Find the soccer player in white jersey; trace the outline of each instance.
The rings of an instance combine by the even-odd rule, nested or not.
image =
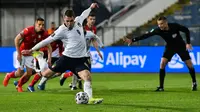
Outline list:
[[[47,79],[56,73],[62,73],[68,70],[78,74],[84,81],[84,92],[88,93],[89,99],[89,104],[97,104],[103,102],[103,98],[93,98],[92,92],[91,79],[91,74],[89,70],[87,59],[87,52],[86,43],[84,35],[84,32],[82,24],[84,20],[85,19],[86,19],[92,9],[93,9],[99,6],[95,3],[92,3],[90,7],[84,11],[81,15],[75,18],[74,12],[71,10],[67,10],[64,15],[64,24],[59,27],[53,34],[46,39],[34,46],[32,49],[23,51],[22,53],[25,54],[30,54],[34,51],[52,42],[57,40],[61,40],[62,41],[64,46],[64,50],[63,54],[56,63],[42,73],[43,76]]]
[[[87,46],[87,57],[86,55],[87,59],[89,68],[89,71],[91,71],[91,64],[90,59],[91,61],[90,55],[91,57],[90,52],[90,47],[91,43],[92,43],[101,59],[103,59],[103,57],[99,50],[99,47],[103,48],[104,45],[103,44],[97,35],[96,36],[93,32],[89,31],[84,31],[85,38]],[[79,79],[81,78],[76,76],[78,76],[76,72],[76,75],[71,72],[73,75],[72,79],[72,83],[70,84],[71,88],[71,90],[76,90],[77,88],[76,86],[78,81],[82,81]],[[44,84],[45,86],[44,82],[40,81],[40,83],[38,85],[38,89],[43,90],[44,90]],[[62,75],[60,81],[61,86],[63,85],[65,80],[66,80],[66,76],[65,78],[64,75]],[[56,74],[56,76],[58,76],[61,74]],[[83,88],[78,87],[81,89]],[[82,82],[81,85],[82,87]]]
[[[85,38],[87,46],[87,56],[90,70],[91,68],[91,61],[90,63],[91,59],[90,48],[91,43],[92,43],[98,53],[98,54],[102,60],[103,58],[103,57],[99,49],[99,47],[102,48],[104,47],[103,43],[101,41],[98,36],[93,33],[94,32],[89,31],[85,31]],[[75,90],[78,88],[76,87],[78,80],[79,82],[79,78],[74,74],[73,73],[72,82],[70,85],[71,90]],[[60,79],[60,85],[62,86],[64,83],[67,77],[66,78],[63,74]],[[80,89],[82,88],[80,87],[79,87]]]

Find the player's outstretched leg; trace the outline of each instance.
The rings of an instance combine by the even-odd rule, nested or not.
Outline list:
[[[92,90],[91,79],[91,75],[89,71],[87,70],[83,70],[79,72],[78,71],[79,76],[84,80],[84,93],[85,91],[88,95],[89,96],[89,100],[88,104],[99,104],[103,102],[103,98],[93,98]]]
[[[197,89],[197,84],[196,77],[195,70],[193,66],[192,62],[189,58],[189,60],[186,60],[185,62],[189,70],[190,75],[192,79],[192,91],[196,91]]]

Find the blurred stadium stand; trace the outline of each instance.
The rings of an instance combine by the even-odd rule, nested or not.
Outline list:
[[[191,41],[192,45],[199,46],[200,44],[200,0],[192,0],[190,4],[189,5],[185,5],[182,10],[174,12],[174,14],[167,16],[168,21],[173,23],[174,22],[181,24],[188,27],[190,31],[191,39]],[[159,36],[155,36],[140,42],[140,45],[164,45],[165,43]],[[182,32],[182,36],[184,37],[185,36]]]
[[[110,12],[103,2],[103,0],[1,0],[1,5],[0,10],[1,8],[0,25],[0,37],[1,41],[0,45],[3,46],[14,46],[14,39],[15,37],[22,29],[31,25],[33,25],[35,18],[39,17],[43,17],[46,21],[45,22],[45,28],[49,28],[50,23],[53,21],[55,22],[57,26],[61,24],[62,24],[62,15],[64,10],[69,9],[73,9],[76,15],[81,15],[82,11],[89,7],[92,2],[97,2],[100,6],[98,10],[96,12],[97,19],[98,18],[96,22],[97,24],[106,19],[110,17],[112,12]],[[103,14],[105,16],[102,16],[102,12]]]
[[[96,27],[99,28],[99,29],[97,33],[102,39],[105,45],[110,45],[129,33],[130,33],[138,27],[146,23],[150,20],[154,18],[154,17],[162,12],[172,5],[176,3],[179,0],[134,0],[129,4],[113,15],[109,18],[110,19],[105,20]]]
[[[191,41],[192,45],[197,46],[199,46],[200,44],[200,9],[200,0],[191,0],[190,3],[191,4],[183,4],[183,8],[180,10],[174,12],[173,14],[166,16],[169,22],[174,23],[172,22],[176,22],[183,25],[188,27],[190,31],[191,39]],[[137,42],[136,45],[151,46],[161,46],[165,45],[165,43],[162,39],[162,38],[158,36],[154,36],[149,38],[148,39]],[[147,28],[142,27],[134,28],[133,31],[131,34],[135,36],[137,36],[145,33],[149,31],[153,28],[157,27],[156,23],[155,25],[151,26],[151,25]],[[121,39],[120,41],[117,42],[111,45],[124,45],[124,44]],[[185,36],[181,31],[181,33],[183,37]]]
[[[69,8],[73,9],[76,15],[80,15],[82,11],[89,7],[92,2],[97,2],[100,7],[98,10],[95,10],[97,19],[96,24],[98,27],[98,34],[104,42],[112,43],[117,41],[124,36],[129,34],[134,31],[134,35],[139,35],[148,31],[153,27],[156,27],[156,25],[146,28],[142,28],[133,26],[131,22],[130,22],[129,26],[113,26],[108,24],[116,24],[120,22],[118,21],[124,17],[128,16],[139,8],[147,4],[152,0],[1,0],[0,17],[1,17],[0,24],[0,46],[14,46],[14,39],[17,34],[24,28],[33,24],[36,17],[41,17],[45,18],[46,22],[46,27],[47,29],[52,21],[54,21],[58,27],[58,25],[62,24],[62,15],[63,11]],[[167,16],[169,22],[177,22],[184,25],[188,26],[191,33],[191,39],[193,45],[200,45],[200,21],[199,23],[200,17],[200,0],[191,0],[190,5],[185,5],[182,10],[176,11],[171,15]],[[160,37],[156,36],[139,42],[138,41],[137,45],[151,45],[155,46],[160,45],[165,45],[164,41]],[[118,43],[112,45],[124,45],[122,41]],[[109,35],[104,33],[109,30],[111,31]],[[181,2],[181,0],[178,1]]]

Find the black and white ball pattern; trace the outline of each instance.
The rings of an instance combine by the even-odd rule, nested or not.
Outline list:
[[[89,100],[89,98],[87,94],[88,93],[82,92],[78,92],[75,97],[75,100],[77,104],[87,104]]]

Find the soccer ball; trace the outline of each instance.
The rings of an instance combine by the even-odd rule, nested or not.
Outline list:
[[[77,104],[87,104],[89,100],[89,97],[87,93],[85,92],[78,92],[75,97],[75,100]]]

